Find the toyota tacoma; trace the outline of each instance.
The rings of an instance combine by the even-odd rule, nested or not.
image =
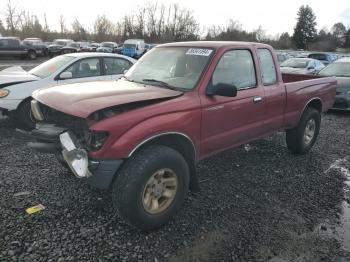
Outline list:
[[[243,42],[201,42],[167,43],[156,47],[143,56],[120,80],[112,82],[94,82],[66,85],[38,90],[33,93],[32,112],[38,122],[36,129],[31,134],[36,140],[29,145],[38,151],[55,154],[60,162],[71,170],[75,176],[98,188],[110,189],[114,205],[124,219],[132,225],[143,230],[154,229],[169,221],[184,202],[188,190],[198,190],[198,180],[195,166],[198,161],[218,153],[270,135],[278,131],[286,131],[286,145],[293,154],[306,154],[313,146],[320,130],[321,114],[333,106],[336,89],[336,78],[305,75],[281,74],[275,52],[269,45]]]

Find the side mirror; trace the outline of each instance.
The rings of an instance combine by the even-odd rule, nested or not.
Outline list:
[[[216,85],[212,85],[207,92],[207,95],[211,96],[215,95],[227,97],[233,97],[237,96],[237,88],[236,86],[224,83],[217,83]]]
[[[129,71],[127,69],[123,71],[123,74],[125,74]]]
[[[309,70],[314,70],[316,68],[314,66],[310,66],[306,69]]]
[[[62,72],[59,76],[59,79],[62,80],[69,79],[73,78],[72,73],[67,71],[64,71],[66,72]]]

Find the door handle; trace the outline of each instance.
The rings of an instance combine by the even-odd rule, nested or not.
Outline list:
[[[254,97],[253,100],[254,103],[258,103],[262,102],[262,97],[258,96],[256,97]]]

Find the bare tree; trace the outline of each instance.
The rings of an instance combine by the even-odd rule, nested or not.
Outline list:
[[[145,22],[146,11],[146,8],[144,7],[140,7],[137,12],[135,16],[136,20],[135,29],[135,37],[139,38],[143,38],[144,37],[145,29],[146,20]]]
[[[11,0],[8,0],[5,10],[5,17],[8,29],[11,34],[12,35],[16,35],[16,30],[17,32],[20,23],[21,17],[21,13],[17,11],[17,7],[16,6],[12,4]]]
[[[113,29],[114,29],[112,22],[104,15],[100,16],[98,16],[94,24],[94,32],[96,35],[96,40],[99,41],[105,41],[109,39],[113,33]]]
[[[62,36],[65,35],[67,30],[66,29],[64,16],[62,15],[60,15],[59,23],[60,25],[60,32]]]
[[[78,40],[87,39],[87,31],[82,24],[81,24],[77,18],[75,18],[71,26],[72,26],[72,30],[73,38],[74,40]]]
[[[0,20],[0,32],[1,34],[5,34],[5,30],[6,30],[1,19]]]

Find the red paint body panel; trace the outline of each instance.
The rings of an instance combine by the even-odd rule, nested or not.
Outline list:
[[[82,84],[80,91],[72,86],[58,87],[54,89],[41,91],[35,94],[34,98],[47,105],[63,112],[77,116],[85,117],[100,109],[132,102],[168,97],[169,100],[164,101],[119,114],[92,124],[89,129],[100,131],[107,131],[109,136],[103,147],[99,151],[90,153],[90,157],[109,159],[127,158],[136,146],[148,139],[159,134],[173,132],[181,133],[189,137],[196,148],[197,160],[201,159],[222,151],[271,134],[277,131],[294,127],[298,122],[303,111],[308,102],[317,99],[321,101],[323,111],[327,110],[333,105],[336,89],[336,79],[296,75],[281,75],[275,53],[271,47],[263,44],[239,42],[186,42],[162,45],[166,46],[205,47],[214,49],[214,53],[197,86],[191,91],[183,93],[162,88],[139,85],[125,81],[119,81],[112,84],[100,83]],[[239,90],[236,97],[230,97],[210,96],[206,95],[206,89],[217,64],[221,57],[226,51],[232,49],[246,49],[251,51],[255,63],[257,83],[256,87],[244,90]],[[274,58],[277,76],[277,83],[266,87],[262,83],[258,59],[256,53],[257,48],[268,48],[272,53]],[[254,103],[254,97],[262,97],[261,103]]]

